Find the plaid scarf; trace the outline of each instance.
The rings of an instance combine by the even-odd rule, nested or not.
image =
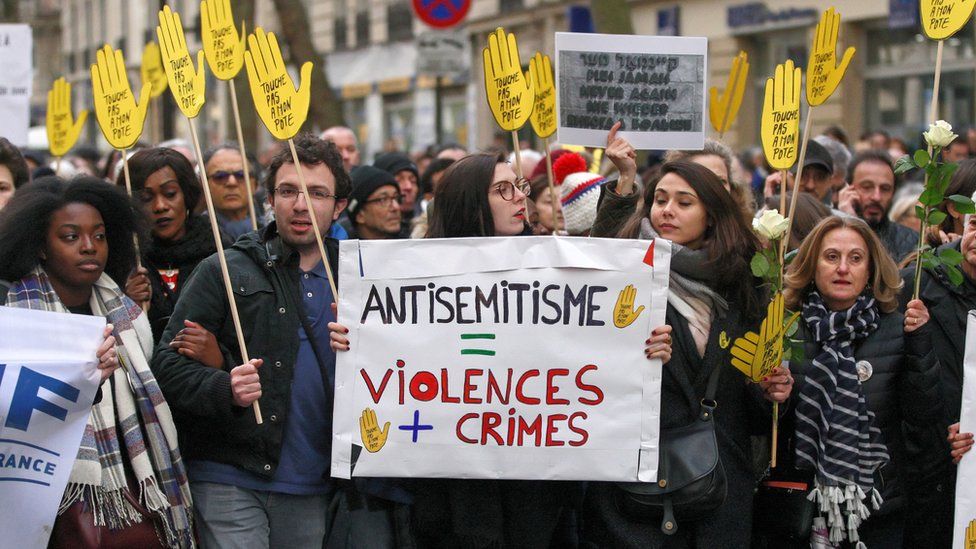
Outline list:
[[[809,498],[819,503],[821,515],[814,526],[824,526],[830,530],[830,541],[836,543],[846,539],[861,546],[857,530],[861,522],[871,514],[863,501],[869,493],[875,509],[879,508],[882,499],[874,487],[873,474],[890,459],[879,430],[874,424],[874,414],[868,408],[858,376],[852,343],[868,337],[878,326],[878,314],[873,297],[862,294],[851,308],[844,311],[828,311],[820,293],[813,290],[803,304],[802,314],[813,340],[820,345],[821,353],[813,360],[811,369],[799,391],[799,399],[796,410],[796,448],[797,466],[816,471],[815,487]]]
[[[148,365],[153,342],[147,319],[140,307],[125,296],[111,278],[103,273],[93,288],[90,304],[94,315],[106,317],[113,325],[120,367],[113,373],[112,384],[103,385],[102,400],[93,406],[58,514],[77,501],[83,501],[93,512],[95,524],[117,530],[142,521],[142,514],[124,498],[127,483],[120,443],[124,443],[129,463],[139,485],[138,499],[163,525],[163,540],[168,547],[193,547],[191,498],[185,470],[177,443],[177,436],[170,410]],[[10,287],[7,296],[7,306],[67,313],[41,266]]]

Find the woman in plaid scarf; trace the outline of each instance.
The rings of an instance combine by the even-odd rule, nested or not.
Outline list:
[[[136,263],[133,234],[140,216],[122,190],[94,178],[82,177],[69,182],[49,176],[21,188],[0,215],[0,280],[10,281],[0,299],[8,306],[106,317],[110,331],[99,357],[103,382],[89,418],[55,524],[52,547],[64,543],[99,546],[117,532],[149,519],[156,530],[142,546],[193,547],[191,499],[170,411],[147,364],[152,351],[152,336],[145,313],[119,290]],[[72,524],[60,518],[70,509],[91,525]],[[100,529],[92,543],[82,537]]]

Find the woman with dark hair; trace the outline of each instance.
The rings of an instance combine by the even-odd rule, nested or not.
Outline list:
[[[139,214],[122,190],[92,177],[81,177],[69,183],[51,176],[23,187],[0,214],[0,278],[13,282],[0,298],[7,306],[106,317],[115,353],[101,352],[102,374],[101,398],[94,404],[60,507],[63,518],[55,522],[51,547],[75,546],[82,529],[128,530],[125,535],[144,536],[130,541],[135,546],[193,547],[190,494],[170,410],[147,364],[154,344],[145,314],[119,289],[136,262],[132,235],[139,223]],[[124,358],[124,368],[115,368],[115,354]],[[90,522],[89,527],[77,526],[81,520]]]
[[[30,176],[27,164],[20,150],[5,138],[0,138],[0,210],[4,207],[13,195],[16,189],[24,185],[30,181]]]
[[[580,483],[539,481],[425,479],[414,485],[413,523],[415,543],[419,547],[511,547],[546,548],[571,543],[573,539],[574,510],[582,494]],[[512,236],[528,234],[525,216],[527,181],[517,177],[511,166],[496,154],[472,154],[457,161],[449,167],[436,190],[430,216],[429,238]],[[658,328],[648,341],[646,353],[649,359],[658,358],[667,361],[670,351],[668,329]],[[330,323],[333,350],[348,351],[347,329],[338,323]]]
[[[952,201],[947,198],[936,208],[947,216],[938,227],[930,227],[930,231],[927,236],[930,245],[936,247],[959,240],[964,230],[965,214],[959,212]],[[970,197],[976,194],[976,159],[966,159],[958,162],[958,168],[953,174],[944,196],[960,195]]]
[[[768,539],[770,547],[842,544],[891,548],[902,547],[907,510],[904,505],[906,450],[912,444],[906,428],[935,424],[943,418],[938,385],[938,362],[931,348],[928,310],[920,300],[909,301],[905,314],[898,313],[898,296],[902,283],[895,264],[874,231],[862,219],[830,216],[819,223],[803,242],[785,277],[786,308],[800,312],[798,338],[805,342],[804,358],[789,363],[797,382],[798,400],[781,427],[779,477],[809,482],[818,507],[811,539]]]
[[[704,396],[714,387],[714,423],[719,461],[726,475],[727,495],[718,507],[700,510],[693,519],[677,515],[677,528],[649,507],[641,507],[639,485],[590,483],[583,513],[583,542],[598,547],[749,547],[751,524],[751,503],[755,484],[750,436],[767,428],[771,410],[766,401],[784,402],[790,396],[792,380],[788,371],[776,367],[762,383],[755,386],[730,365],[730,343],[749,330],[756,331],[766,303],[748,264],[760,243],[744,219],[740,208],[712,170],[686,159],[663,164],[660,175],[645,187],[640,205],[618,232],[617,238],[664,239],[671,241],[672,254],[666,323],[673,328],[673,351],[663,370],[661,410],[662,445],[670,441],[668,431],[686,428],[698,421]],[[630,144],[611,133],[606,154],[620,168],[621,178],[631,178],[636,169]]]
[[[154,337],[158,341],[178,300],[180,291],[200,261],[217,251],[209,221],[204,217],[193,213],[201,197],[201,188],[192,165],[181,153],[169,148],[153,148],[139,151],[129,159],[130,179],[133,193],[149,222],[151,237],[142,243],[143,262],[151,289],[151,297],[145,292],[135,296],[136,276],[128,281],[125,292],[135,300],[149,300],[148,314]],[[190,339],[203,338],[205,330],[195,323],[188,323],[185,329]],[[222,234],[224,246],[228,247],[233,243]],[[187,350],[193,358],[199,358],[194,351]],[[118,184],[124,185],[123,173]]]

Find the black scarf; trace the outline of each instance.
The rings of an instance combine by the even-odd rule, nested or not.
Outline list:
[[[164,241],[153,236],[145,252],[148,263],[156,268],[173,268],[182,269],[184,265],[190,264],[194,265],[217,251],[208,220],[202,216],[192,215],[186,219],[186,233],[182,239],[175,241]]]

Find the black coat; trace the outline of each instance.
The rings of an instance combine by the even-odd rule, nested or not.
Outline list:
[[[867,360],[872,365],[873,373],[862,385],[868,408],[875,414],[875,426],[879,428],[892,460],[875,473],[875,486],[884,499],[881,509],[871,514],[882,515],[900,510],[903,504],[906,458],[906,440],[903,434],[903,424],[924,425],[938,421],[941,416],[941,406],[938,388],[938,361],[931,349],[928,325],[910,334],[903,333],[904,322],[902,313],[880,314],[877,328],[871,335],[855,344],[854,357],[857,361]],[[819,345],[813,341],[802,318],[797,337],[805,341],[804,360],[790,362],[790,368],[796,382],[794,392],[798,395],[812,366],[812,360],[820,354]],[[792,452],[782,451],[783,467],[791,467],[796,457]],[[781,441],[781,448],[792,448],[793,431],[786,431]]]
[[[298,254],[284,246],[276,232],[276,224],[271,224],[259,233],[247,233],[225,253],[249,357],[264,359],[264,365],[258,370],[262,387],[261,407],[264,423],[257,426],[252,410],[234,406],[230,384],[230,370],[243,362],[237,340],[217,256],[208,257],[197,267],[197,271],[185,287],[153,357],[152,370],[174,414],[185,459],[213,461],[232,465],[266,479],[271,479],[278,465],[288,415],[293,374],[299,346],[300,319],[295,308],[301,303]],[[215,335],[225,353],[223,369],[210,368],[171,349],[168,344],[182,327],[184,318],[193,320]],[[337,272],[338,246],[336,241],[326,238],[325,243],[333,273]]]
[[[910,253],[916,250],[919,236],[917,232],[898,223],[892,222],[885,218],[875,230],[882,242],[894,261],[898,263]]]
[[[715,424],[719,453],[728,481],[728,493],[725,503],[715,511],[696,521],[678,520],[678,530],[672,537],[661,533],[660,517],[646,522],[633,521],[619,511],[616,501],[618,487],[612,483],[590,483],[585,500],[582,520],[584,545],[595,547],[748,547],[750,542],[753,492],[755,486],[750,435],[765,432],[771,421],[771,405],[763,400],[759,389],[731,365],[728,343],[754,327],[745,325],[732,310],[726,319],[714,321],[711,327],[705,357],[699,356],[686,320],[669,305],[667,312],[667,323],[673,327],[673,358],[663,367],[661,407],[661,429],[687,425],[694,421],[699,411],[698,403],[705,393],[708,378],[714,367],[722,370],[716,397]]]

